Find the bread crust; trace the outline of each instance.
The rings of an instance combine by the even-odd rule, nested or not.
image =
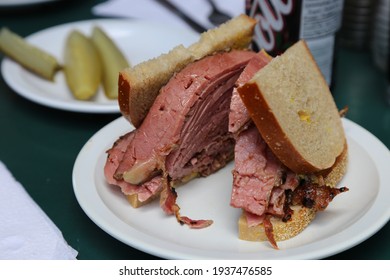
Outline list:
[[[276,242],[286,240],[291,238],[297,235],[303,231],[310,223],[314,219],[316,214],[315,210],[303,207],[298,206],[294,206],[290,208],[292,208],[294,212],[290,221],[284,222],[280,219],[273,217],[270,219],[273,226],[273,235]],[[248,226],[246,217],[244,213],[240,217],[238,221],[239,233],[239,239],[249,241],[268,241],[265,231],[263,224],[251,227]]]
[[[261,70],[246,84],[238,88],[240,96],[263,138],[276,156],[288,167],[293,171],[300,174],[308,174],[315,173],[333,166],[337,157],[342,152],[345,139],[344,132],[338,112],[328,87],[305,42],[301,41],[294,45],[279,57],[275,58]],[[322,102],[326,104],[317,105]]]
[[[346,141],[344,147],[344,148],[342,153],[338,156],[334,165],[330,168],[326,170],[320,172],[313,176],[318,177],[316,178],[322,177],[325,185],[331,186],[332,187],[336,187],[337,185],[342,179],[347,171],[349,157],[348,156],[348,145]]]
[[[252,119],[263,137],[263,138],[274,153],[284,164],[297,173],[304,173],[317,172],[321,170],[320,168],[315,168],[304,159],[300,155],[283,130],[268,104],[261,94],[256,83],[247,83],[238,89],[242,100],[244,101],[246,107],[250,113]],[[294,159],[291,164],[289,159]]]

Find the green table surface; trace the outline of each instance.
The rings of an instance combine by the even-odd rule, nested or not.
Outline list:
[[[22,98],[11,89],[1,76],[0,81],[0,159],[21,183],[36,202],[47,214],[62,232],[68,243],[79,252],[78,259],[156,259],[156,257],[137,250],[118,241],[102,230],[89,219],[80,207],[74,195],[72,184],[72,170],[74,162],[81,148],[90,137],[102,127],[120,116],[119,114],[90,114],[70,112],[48,108]],[[365,128],[378,138],[389,148],[390,144],[390,107],[385,100],[385,91],[387,86],[386,75],[374,66],[369,51],[361,51],[339,48],[337,52],[336,77],[333,93],[338,107],[349,106],[348,118]],[[0,26],[7,26],[22,36],[26,36],[45,28],[68,22],[96,18],[91,12],[91,7],[102,1],[85,0],[81,1],[54,1],[46,4],[12,8],[8,7],[0,8]],[[348,250],[327,258],[329,259],[390,259],[390,226],[388,222],[383,228],[363,242]]]

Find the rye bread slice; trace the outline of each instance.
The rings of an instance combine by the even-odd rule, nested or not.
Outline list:
[[[238,89],[240,96],[262,136],[277,157],[288,167],[293,171],[300,174],[314,173],[332,167],[336,159],[343,152],[345,141],[345,135],[340,116],[330,90],[305,42],[301,40],[288,49],[285,53],[273,59],[268,65],[263,68],[247,83]]]

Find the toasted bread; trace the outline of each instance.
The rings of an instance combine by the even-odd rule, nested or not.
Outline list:
[[[308,174],[318,172],[333,166],[337,157],[342,153],[345,143],[344,131],[339,113],[329,89],[305,42],[299,41],[291,47],[283,54],[275,58],[255,75],[250,81],[238,89],[240,96],[248,110],[250,115],[264,139],[277,157],[288,167],[293,171],[300,174]]]
[[[247,16],[243,14],[238,16],[214,29],[211,29],[201,35],[199,41],[195,43],[188,48],[195,60],[197,60],[217,52],[228,51],[235,49],[247,49],[251,42],[253,37],[253,33],[256,20]]]

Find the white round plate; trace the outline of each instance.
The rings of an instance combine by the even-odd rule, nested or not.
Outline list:
[[[77,29],[83,32],[87,35],[91,34],[92,27],[96,25],[100,26],[115,42],[127,58],[132,66],[141,62],[167,52],[177,45],[182,44],[187,46],[194,42],[198,39],[199,35],[186,29],[178,28],[166,25],[138,20],[114,19],[99,19],[97,20],[92,20],[69,23],[49,28],[26,37],[27,41],[47,51],[56,57],[62,62],[62,59],[66,36],[73,29]],[[94,99],[87,101],[75,100],[66,84],[63,72],[58,72],[53,82],[45,80],[31,73],[10,59],[5,58],[2,63],[1,71],[5,81],[12,89],[22,96],[34,102],[53,108],[71,111],[94,113],[114,113],[119,112],[119,107],[116,100],[111,100],[106,98],[101,87]]]
[[[196,179],[177,189],[178,195],[178,203],[181,208],[181,214],[196,219],[212,219],[215,223],[207,228],[199,230],[190,229],[186,226],[179,225],[174,217],[165,215],[157,201],[137,209],[132,208],[118,188],[107,184],[104,178],[103,170],[106,158],[106,151],[120,135],[124,134],[132,129],[131,125],[121,117],[101,129],[82,148],[75,162],[73,173],[73,186],[77,200],[90,219],[110,235],[126,244],[153,255],[168,259],[318,259],[333,255],[350,248],[367,239],[387,223],[390,217],[390,205],[387,200],[390,195],[390,175],[388,168],[390,164],[390,153],[386,146],[362,127],[346,119],[343,120],[349,147],[349,161],[348,170],[340,185],[349,187],[350,191],[337,196],[325,211],[318,213],[316,219],[299,235],[289,240],[278,243],[280,250],[274,250],[267,242],[259,243],[239,240],[237,236],[237,220],[241,211],[229,206],[232,179],[231,172],[233,163],[207,178]]]

